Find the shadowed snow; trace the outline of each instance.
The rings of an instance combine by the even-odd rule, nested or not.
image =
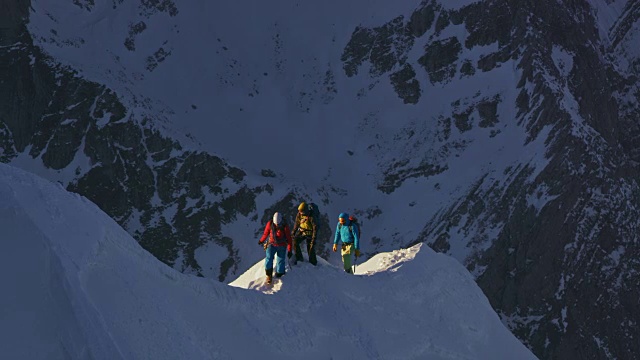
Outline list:
[[[295,266],[269,288],[263,286],[264,270],[262,260],[233,282],[232,286],[180,273],[161,263],[139,246],[128,234],[91,202],[56,185],[6,165],[0,164],[0,226],[3,230],[4,248],[0,256],[3,295],[0,299],[1,319],[0,353],[3,358],[56,359],[158,359],[303,358],[312,359],[345,358],[389,359],[398,358],[461,359],[534,359],[533,355],[504,327],[467,271],[453,259],[436,253],[424,246],[380,254],[357,267],[357,276],[350,275],[321,259],[317,268],[305,262]]]

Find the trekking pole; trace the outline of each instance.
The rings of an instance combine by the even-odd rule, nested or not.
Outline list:
[[[357,264],[357,260],[358,258],[359,257],[355,256],[353,268],[352,273],[354,276],[355,274]]]

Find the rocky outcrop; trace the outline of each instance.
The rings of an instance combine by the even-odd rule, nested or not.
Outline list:
[[[29,3],[23,2],[10,5],[0,16],[0,65],[1,98],[0,115],[0,161],[10,162],[21,154],[58,173],[51,178],[60,182],[69,190],[81,194],[98,205],[133,235],[143,247],[164,262],[180,270],[202,276],[203,269],[196,259],[196,250],[211,241],[226,253],[218,268],[211,271],[222,282],[238,270],[241,255],[233,239],[223,233],[222,226],[235,221],[237,216],[256,216],[256,195],[273,190],[267,183],[253,187],[246,184],[244,171],[230,165],[215,155],[185,149],[154,126],[156,119],[139,117],[129,110],[116,93],[102,85],[82,79],[74,70],[59,65],[34,45],[25,27]],[[277,209],[284,211],[296,208],[290,195]],[[159,10],[173,11],[169,0],[153,5]],[[326,218],[320,231],[328,237],[329,227]],[[83,6],[90,7],[91,3],[82,1]],[[264,216],[272,215],[270,208]]]
[[[405,104],[416,104],[420,98],[421,92],[420,85],[417,79],[415,79],[416,74],[413,68],[410,64],[405,64],[403,68],[390,75],[390,79],[395,91]]]
[[[417,60],[426,70],[432,83],[444,82],[452,78],[456,75],[458,55],[461,51],[461,45],[455,36],[447,39],[432,41],[425,49],[425,54]]]
[[[640,350],[634,330],[639,320],[638,291],[640,271],[637,218],[640,214],[640,185],[638,181],[638,93],[635,81],[634,58],[628,59],[629,70],[613,67],[616,49],[637,21],[637,2],[628,2],[622,18],[612,30],[610,46],[601,38],[591,9],[586,2],[527,1],[516,3],[508,1],[477,2],[455,10],[446,10],[433,1],[424,1],[408,21],[398,17],[378,29],[357,28],[343,56],[346,76],[353,76],[364,61],[369,61],[377,77],[398,66],[417,62],[424,68],[412,75],[421,87],[427,88],[426,81],[434,85],[495,70],[508,63],[519,69],[517,83],[504,83],[505,91],[513,86],[519,93],[515,105],[518,111],[515,118],[506,118],[500,113],[504,100],[500,95],[484,94],[452,103],[450,113],[443,112],[438,120],[439,133],[433,138],[442,144],[430,161],[417,166],[415,159],[408,156],[385,164],[380,190],[391,194],[410,176],[430,177],[445,171],[450,156],[464,150],[465,144],[451,140],[451,133],[470,134],[476,127],[492,129],[491,136],[499,134],[498,124],[508,122],[525,127],[529,144],[544,135],[546,164],[524,162],[506,169],[501,180],[491,173],[479,174],[464,196],[439,212],[426,226],[416,242],[425,241],[438,251],[451,252],[451,239],[463,239],[471,254],[463,260],[507,325],[541,358],[633,358]],[[404,39],[403,52],[373,53],[371,44],[384,34],[384,38]],[[469,51],[480,46],[494,49],[472,62]],[[413,46],[426,40],[423,55],[417,58],[407,58]],[[464,26],[464,38],[447,36],[447,29],[457,26]],[[412,134],[398,139],[417,144]],[[394,88],[403,98],[403,88]]]

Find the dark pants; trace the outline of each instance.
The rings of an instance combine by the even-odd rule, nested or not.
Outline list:
[[[303,261],[303,258],[301,250],[300,244],[306,241],[306,247],[310,263],[316,266],[317,262],[315,248],[315,244],[312,244],[311,236],[303,236],[299,235],[294,238],[294,242],[296,262]]]

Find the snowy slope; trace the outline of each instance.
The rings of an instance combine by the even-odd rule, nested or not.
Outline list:
[[[640,343],[634,341],[639,295],[640,253],[638,244],[640,136],[638,97],[640,2],[624,0],[573,2],[538,0],[534,2],[452,0],[316,2],[247,0],[230,2],[193,1],[87,0],[32,0],[8,6],[10,16],[0,14],[0,29],[17,22],[11,7],[20,7],[26,20],[0,40],[0,62],[11,64],[0,75],[5,102],[0,108],[0,159],[41,175],[93,200],[157,257],[181,271],[229,282],[263,256],[254,239],[275,210],[292,213],[301,199],[319,202],[326,217],[318,249],[331,265],[340,261],[329,253],[330,227],[340,211],[356,212],[365,224],[364,257],[422,242],[465,263],[505,323],[541,358],[627,358],[640,351]],[[161,129],[168,138],[146,135],[148,129]],[[109,207],[112,194],[123,203]],[[605,311],[594,315],[593,303]],[[61,72],[60,63],[71,67]]]
[[[5,247],[0,256],[0,272],[5,296],[0,299],[0,358],[59,359],[65,358],[124,359],[303,358],[321,359],[329,358],[534,359],[533,355],[506,330],[469,273],[452,259],[435,253],[425,246],[379,255],[358,267],[360,276],[349,276],[323,261],[316,269],[305,263],[288,272],[283,281],[275,284],[271,295],[258,291],[242,289],[202,278],[182,274],[161,263],[145,251],[111,219],[86,199],[67,192],[56,185],[12,167],[0,163],[0,221]],[[263,275],[260,262],[236,281],[233,285],[253,289]]]

